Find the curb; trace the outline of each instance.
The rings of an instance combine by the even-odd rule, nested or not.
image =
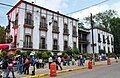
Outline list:
[[[57,70],[57,74],[68,72],[79,70],[85,69],[89,67],[88,66],[84,66],[82,67],[81,67],[69,69],[58,71]],[[49,76],[50,74],[51,73],[46,73],[44,74],[38,74],[34,76],[30,76],[22,77],[23,78],[37,78],[45,76]],[[93,67],[102,66],[107,64],[95,64],[97,65],[93,65]]]

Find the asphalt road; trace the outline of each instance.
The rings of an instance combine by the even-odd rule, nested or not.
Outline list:
[[[119,63],[115,63],[111,65],[107,65],[98,67],[94,67],[93,69],[86,69],[74,71],[64,73],[60,74],[56,74],[58,75],[55,77],[48,77],[50,76],[40,77],[43,78],[120,78],[120,61]]]

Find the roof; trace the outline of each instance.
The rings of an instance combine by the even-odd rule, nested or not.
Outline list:
[[[49,9],[42,7],[32,3],[22,0],[21,0],[6,14],[8,15],[17,7],[22,3],[25,3],[39,8],[44,9],[48,11],[52,12],[56,14],[58,14],[65,17],[72,19],[76,21],[80,21],[79,20],[68,16],[62,14],[58,12],[53,11]]]

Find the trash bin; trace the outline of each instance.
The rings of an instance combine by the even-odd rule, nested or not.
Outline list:
[[[51,63],[50,66],[50,75],[51,77],[56,76],[57,76],[56,69],[56,64],[55,63]]]

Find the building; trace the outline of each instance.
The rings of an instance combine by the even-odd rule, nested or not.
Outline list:
[[[104,32],[106,31],[99,29],[101,28],[94,27],[96,28],[93,28],[94,42],[95,46],[94,44],[94,51],[95,53],[99,53],[102,48],[103,51],[104,49],[106,53],[110,53],[114,52],[114,48],[113,43],[114,39],[113,35],[109,32]],[[88,39],[90,42],[89,46],[88,44],[88,50],[87,48],[88,51],[86,52],[91,53],[93,53],[92,46],[91,47],[92,43],[92,33],[90,29],[90,34],[88,34]]]
[[[78,47],[81,53],[87,53],[89,51],[87,50],[88,48],[89,43],[90,43],[88,39],[88,34],[89,36],[90,32],[89,30],[78,29],[78,46],[80,47]]]
[[[14,46],[12,47],[11,48],[11,49],[16,50],[16,49],[25,50],[40,50],[38,51],[46,50],[50,51],[61,52],[65,50],[69,45],[72,49],[76,47],[78,48],[78,35],[77,37],[78,29],[78,20],[59,13],[45,8],[37,5],[33,3],[26,2],[26,1],[21,0],[7,13],[8,17],[8,25],[6,31],[8,36],[12,35],[13,39]]]

